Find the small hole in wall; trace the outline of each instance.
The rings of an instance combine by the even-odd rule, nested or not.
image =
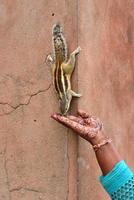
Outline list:
[[[52,13],[52,17],[53,16],[56,14]]]
[[[34,119],[34,123],[35,122],[38,120]]]

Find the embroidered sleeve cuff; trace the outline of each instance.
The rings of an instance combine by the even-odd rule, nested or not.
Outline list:
[[[104,176],[100,176],[99,179],[101,183],[104,188],[110,195],[114,192],[116,191],[129,180],[133,176],[133,172],[131,171],[123,160],[122,160],[118,162],[114,167],[108,174]]]

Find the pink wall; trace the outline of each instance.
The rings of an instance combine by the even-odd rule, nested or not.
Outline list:
[[[68,1],[26,0],[1,0],[0,5],[0,99],[0,200],[77,200],[86,200],[109,199],[98,182],[97,178],[101,173],[96,162],[93,151],[88,143],[78,138],[69,130],[58,124],[50,119],[51,113],[58,111],[58,105],[56,96],[53,88],[51,84],[51,75],[49,67],[45,63],[46,55],[52,50],[51,37],[51,30],[52,26],[55,22],[60,21],[63,27],[68,44],[70,53],[78,44],[83,48],[79,56],[77,66],[73,78],[73,87],[84,95],[80,100],[73,100],[71,113],[75,113],[77,107],[82,108],[98,116],[103,120],[106,130],[112,138],[121,154],[130,166],[134,167],[133,157],[134,145],[133,143],[134,139],[132,121],[134,117],[134,78],[133,63],[134,41],[133,43],[134,4],[132,1],[120,0],[116,1],[108,0],[98,1],[91,0],[87,1],[69,0]]]
[[[83,96],[78,103],[79,107],[84,109],[101,118],[104,123],[104,126],[107,132],[112,138],[115,144],[122,156],[134,170],[134,162],[133,158],[134,150],[134,127],[132,123],[134,119],[134,65],[133,61],[134,57],[134,40],[133,42],[134,34],[134,1],[118,0],[114,1],[110,0],[96,1],[86,1],[81,0],[79,3],[79,38],[78,40],[80,45],[83,50],[79,58],[78,79],[79,90],[83,93]],[[95,160],[93,151],[90,148],[88,144],[80,139],[79,142],[79,191],[78,189],[79,199],[90,199],[94,200],[101,199],[109,199],[102,190],[96,178],[100,173]]]

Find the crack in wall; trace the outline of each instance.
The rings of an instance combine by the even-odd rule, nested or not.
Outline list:
[[[41,194],[45,193],[43,191],[39,191],[39,190],[27,187],[18,187],[11,189],[9,188],[11,188],[10,184],[8,171],[7,162],[7,155],[6,157],[7,151],[7,140],[5,143],[5,147],[3,152],[4,162],[4,168],[5,172],[6,182],[8,194],[9,200],[13,199],[11,197],[11,193],[14,192],[24,190],[25,191],[37,193]]]
[[[76,34],[77,42],[77,46],[79,46],[79,36],[80,38],[79,32],[80,34],[79,25],[79,8],[80,10],[79,4],[80,4],[79,0],[76,0],[76,9],[77,19],[76,23],[77,27],[76,31],[78,32],[76,32],[77,36]],[[76,192],[76,199],[80,198],[78,197],[79,195],[78,194],[79,188],[77,182],[79,175],[78,166],[76,170],[77,170],[76,180],[77,178],[76,183],[76,189],[77,187]],[[79,86],[78,74],[79,76],[79,62],[77,64],[77,89],[79,89],[78,84]],[[79,147],[78,138],[77,141],[77,145],[76,149],[77,147],[77,153],[76,151],[77,155],[77,159],[78,157]],[[77,110],[79,105],[77,101]],[[78,61],[79,61],[79,57],[78,56]]]
[[[11,114],[13,112],[21,106],[25,106],[30,104],[32,97],[33,97],[41,93],[44,93],[50,89],[52,84],[49,84],[48,88],[47,88],[43,90],[39,90],[36,92],[30,95],[29,94],[29,98],[26,103],[19,103],[18,105],[14,106],[6,102],[0,102],[0,105],[7,105],[11,107],[12,109],[12,110],[8,112],[3,112],[5,113],[0,115],[0,116],[7,115]]]
[[[6,155],[7,149],[7,141],[6,144],[4,152],[4,166],[6,178],[6,182],[9,195],[9,200],[11,200],[10,187],[9,179],[7,165],[7,159]]]
[[[67,193],[66,200],[68,200],[69,194],[69,179],[70,165],[69,155],[68,148],[69,140],[68,136],[69,132],[69,129],[67,129],[67,163],[68,161],[67,166],[68,164],[67,171]]]
[[[16,187],[18,188],[14,188],[10,190],[10,193],[18,191],[18,192],[22,190],[30,192],[33,192],[43,194],[45,192],[34,189],[25,187]]]

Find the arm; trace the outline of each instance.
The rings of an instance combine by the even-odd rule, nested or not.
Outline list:
[[[134,199],[134,190],[133,192],[134,184],[134,176],[132,172],[121,158],[113,144],[108,138],[107,140],[107,136],[106,134],[102,128],[102,123],[97,119],[91,116],[87,113],[82,111],[78,111],[78,116],[64,116],[57,114],[52,115],[52,118],[59,122],[75,131],[77,135],[81,136],[83,138],[89,142],[94,147],[94,145],[100,144],[100,148],[93,148],[95,149],[95,154],[99,165],[102,171],[103,176],[100,176],[100,181],[103,186],[107,192],[111,197],[114,200],[126,198],[124,199]]]
[[[108,143],[107,145],[102,146],[99,150],[95,152],[97,160],[103,174],[104,175],[105,175],[112,170],[112,169],[116,164],[118,162],[122,159],[121,158],[117,151],[112,143]]]
[[[75,131],[78,135],[85,139],[93,145],[99,144],[101,140],[102,141],[105,140],[106,136],[106,132],[105,134],[101,127],[102,125],[98,119],[94,118],[87,113],[86,113],[83,111],[78,111],[78,117],[73,116],[69,116],[67,117],[56,114],[52,115],[52,118],[65,125],[69,127]],[[96,151],[95,152],[98,163],[102,171],[103,175],[107,174],[113,168],[115,164],[121,160],[121,158],[117,151],[112,143],[108,143],[107,145],[104,145]],[[97,129],[93,129],[95,125],[95,123],[99,126],[97,127],[95,128]],[[92,134],[94,134],[94,137],[91,137]],[[100,130],[98,129],[99,127],[100,129]]]

